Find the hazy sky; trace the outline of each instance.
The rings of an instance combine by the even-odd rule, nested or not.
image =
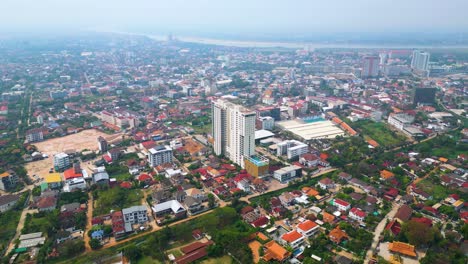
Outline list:
[[[382,32],[441,31],[468,32],[468,0],[281,0],[165,0],[36,0],[0,0],[0,32],[93,29],[121,31],[150,31],[162,33],[172,32],[188,34],[192,32],[234,32],[242,33],[269,32],[292,32],[299,33],[322,32]]]

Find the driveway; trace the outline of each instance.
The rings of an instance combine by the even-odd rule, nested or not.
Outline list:
[[[367,252],[365,262],[363,263],[368,263],[371,258],[372,258],[373,254],[373,252],[376,248],[379,242],[379,239],[386,226],[386,221],[393,218],[398,210],[399,206],[395,203],[392,203],[392,208],[389,212],[381,221],[377,226],[374,232],[374,235],[371,247],[370,248]]]

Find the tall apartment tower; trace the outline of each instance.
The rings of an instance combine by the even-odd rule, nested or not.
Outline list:
[[[101,136],[99,136],[97,140],[98,140],[98,147],[100,152],[103,153],[107,152],[108,148],[108,142]]]
[[[379,66],[380,58],[377,56],[365,56],[364,58],[363,56],[361,77],[364,78],[373,77],[377,77],[379,74]]]
[[[418,50],[413,51],[413,52],[411,64],[411,68],[415,70],[422,71],[427,71],[429,70],[428,66],[430,57],[430,54],[426,52],[422,52]]]
[[[229,158],[230,160],[244,168],[244,158],[249,157],[255,154],[255,125],[256,113],[247,109],[242,106],[238,105],[222,100],[217,100],[212,103],[213,132],[214,144],[214,152],[218,155],[223,155]]]

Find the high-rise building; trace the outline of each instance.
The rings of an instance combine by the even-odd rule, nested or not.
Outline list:
[[[171,146],[167,146],[160,145],[153,148],[149,149],[148,157],[148,161],[150,165],[150,166],[154,167],[165,163],[171,163],[173,160],[173,154]]]
[[[436,95],[437,88],[425,87],[426,88],[417,87],[413,89],[412,100],[414,105],[422,104],[426,105],[429,104],[434,104]]]
[[[213,132],[214,144],[214,152],[218,155],[223,155],[229,158],[230,160],[244,168],[244,157],[249,157],[255,154],[255,125],[256,113],[247,109],[242,106],[238,105],[222,100],[217,100],[212,103]]]
[[[101,136],[99,136],[98,139],[98,147],[100,152],[103,153],[107,152],[108,148],[108,144],[106,140]]]
[[[411,68],[414,70],[427,72],[429,70],[428,66],[430,57],[430,53],[420,51],[418,50],[413,51],[413,52],[411,64]]]
[[[365,56],[363,59],[362,64],[362,68],[361,77],[364,78],[373,77],[377,77],[379,74],[379,64],[380,58],[377,56]]]

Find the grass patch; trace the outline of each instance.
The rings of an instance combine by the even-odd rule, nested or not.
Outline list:
[[[432,196],[434,200],[438,201],[439,200],[445,199],[449,194],[449,190],[445,187],[441,185],[437,185],[433,183],[427,179],[425,179],[416,184],[418,185],[417,186]]]
[[[218,258],[212,258],[201,261],[200,264],[221,264],[232,263],[233,259],[230,256],[226,255]]]
[[[176,258],[182,256],[183,254],[180,249],[175,249],[167,251],[167,255],[170,255],[171,254],[175,256]]]
[[[153,258],[149,256],[144,256],[146,257],[143,257],[137,261],[137,264],[160,264],[163,263],[159,261],[154,259]]]
[[[21,215],[21,211],[13,210],[9,210],[0,214],[0,227],[1,225],[0,234],[0,250],[2,250],[7,247],[9,242],[11,238],[15,235],[17,226]]]
[[[388,125],[384,123],[378,123],[367,120],[358,121],[353,123],[353,127],[359,130],[363,134],[371,138],[376,141],[382,146],[386,147],[393,146],[398,146],[406,141],[406,137],[395,132],[389,129]]]
[[[118,187],[113,187],[115,188],[94,191],[93,195],[96,200],[94,214],[96,216],[110,213],[111,210],[121,210],[128,207],[141,204],[141,200],[143,196],[141,190],[131,189],[129,190]]]
[[[112,177],[117,179],[119,181],[128,181],[132,179],[132,175],[130,173],[126,172],[127,173],[121,173],[113,175],[112,176]]]

